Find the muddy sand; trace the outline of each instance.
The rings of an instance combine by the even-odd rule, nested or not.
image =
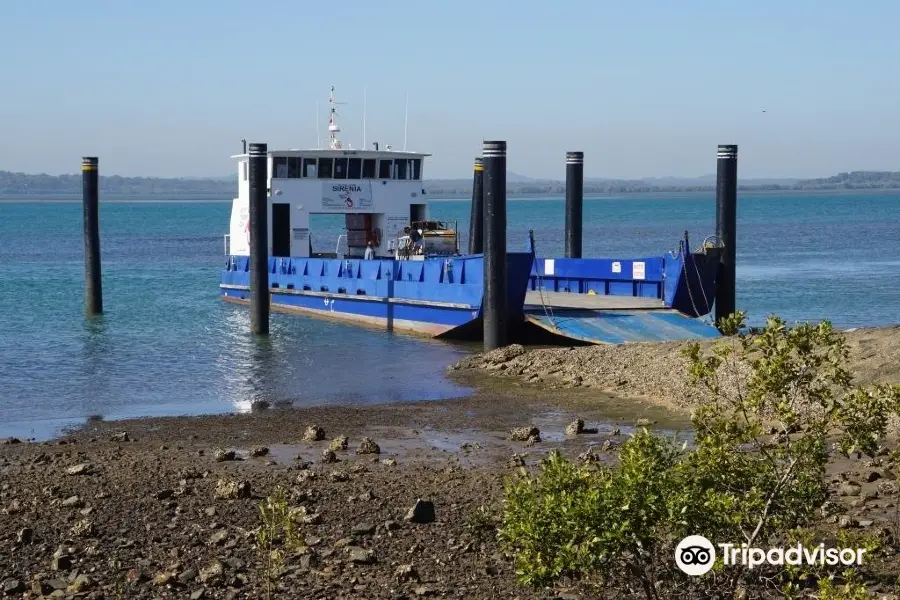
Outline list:
[[[264,598],[262,559],[255,547],[254,532],[261,524],[257,505],[278,486],[286,488],[291,504],[303,511],[301,530],[306,546],[288,559],[275,598],[533,598],[556,597],[518,587],[509,557],[503,556],[494,538],[494,521],[499,509],[505,476],[513,475],[520,463],[532,465],[552,447],[574,456],[605,441],[620,442],[640,417],[672,429],[687,428],[687,420],[653,405],[615,399],[593,391],[537,391],[523,384],[463,379],[481,391],[460,400],[354,408],[268,409],[252,414],[94,422],[53,441],[0,444],[0,597],[127,598]],[[412,523],[406,515],[419,499],[433,504],[433,522]],[[540,442],[507,440],[511,428],[534,425],[540,429]],[[577,415],[596,431],[567,437],[564,429]],[[347,436],[346,450],[337,442],[333,462],[323,462],[323,453],[338,436]],[[366,436],[377,444],[379,453],[357,453],[374,449],[360,446]]]
[[[670,409],[658,400],[670,380],[654,378],[673,368],[672,348],[660,345],[639,350],[629,347],[537,350],[488,364],[492,370],[455,368],[454,377],[478,390],[472,397],[456,400],[349,408],[267,409],[249,414],[94,422],[50,442],[13,441],[0,445],[0,598],[266,598],[264,561],[255,544],[260,502],[279,487],[285,488],[291,506],[297,509],[304,545],[288,556],[272,598],[596,598],[577,587],[535,591],[518,586],[511,557],[503,555],[495,537],[505,478],[514,476],[520,464],[531,468],[552,448],[574,459],[590,447],[612,461],[617,447],[638,422],[669,432],[688,430],[686,413]],[[838,510],[823,526],[876,532],[900,540],[900,514],[895,465],[886,456],[867,463],[836,462],[830,474]],[[857,358],[873,380],[892,376],[896,367],[881,353],[892,347],[876,335],[860,333],[853,342]],[[507,432],[523,425],[540,429],[540,441],[510,441]],[[556,373],[529,374],[528,355],[548,357]],[[587,432],[567,436],[566,427],[576,417],[584,419]],[[896,594],[886,582],[872,579],[873,589]],[[493,377],[501,370],[515,376]],[[626,374],[616,378],[616,364]]]

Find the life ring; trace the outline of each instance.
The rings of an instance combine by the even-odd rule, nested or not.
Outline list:
[[[352,208],[353,206],[353,202],[352,198],[348,197],[347,197],[345,201],[345,203],[348,208]]]

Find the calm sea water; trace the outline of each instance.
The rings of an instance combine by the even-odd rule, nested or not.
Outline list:
[[[47,437],[61,426],[78,423],[93,415],[105,418],[246,411],[256,399],[298,406],[437,399],[466,393],[444,378],[445,366],[470,350],[463,346],[379,332],[273,312],[271,338],[262,342],[249,336],[247,310],[220,302],[217,287],[230,208],[227,198],[200,202],[103,202],[101,224],[105,315],[92,321],[83,318],[83,260],[81,202],[0,203],[0,435]],[[738,231],[738,306],[748,311],[753,324],[776,312],[791,321],[829,319],[841,327],[900,323],[900,255],[900,193],[836,195],[740,195]],[[657,255],[676,246],[685,228],[690,231],[694,247],[715,230],[712,195],[588,199],[585,204],[584,256]],[[509,249],[524,249],[528,230],[533,228],[539,256],[563,254],[563,203],[562,199],[509,201]],[[315,249],[332,250],[341,226],[341,218],[319,217],[313,219]],[[432,217],[459,222],[460,230],[467,230],[469,201],[432,203]]]

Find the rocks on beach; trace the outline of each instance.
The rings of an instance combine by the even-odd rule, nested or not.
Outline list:
[[[541,442],[540,430],[534,426],[528,426],[526,427],[519,427],[511,429],[507,435],[507,439],[514,441],[524,442],[529,445],[532,445],[537,442]]]
[[[435,509],[433,502],[420,499],[418,499],[413,507],[410,508],[407,513],[405,519],[410,522],[415,523],[424,524],[433,522],[436,518]]]
[[[565,429],[565,434],[570,437],[585,434],[594,434],[598,433],[598,428],[587,428],[583,419],[578,418],[569,423]],[[614,431],[613,435],[618,435]]]
[[[347,450],[349,441],[347,436],[342,435],[335,438],[331,441],[328,448],[334,452],[343,451]]]
[[[223,462],[234,461],[236,458],[236,454],[234,450],[230,450],[220,449],[215,452],[214,459],[217,462]]]
[[[476,370],[502,377],[516,376],[525,381],[547,382],[559,387],[591,387],[623,397],[649,399],[663,406],[680,410],[688,410],[695,404],[696,394],[687,379],[687,359],[681,352],[688,342],[642,342],[617,345],[606,344],[564,348],[527,348],[515,344],[484,353],[471,355],[451,366],[449,370]],[[900,354],[900,327],[861,328],[842,332],[851,352],[846,367],[853,373],[855,382],[861,385],[900,382],[900,366],[890,358]],[[735,389],[736,379],[724,365],[719,372],[720,383],[724,389]],[[748,365],[738,364],[740,374],[749,372]],[[701,347],[709,349],[713,341],[701,341]]]
[[[304,442],[312,442],[321,441],[325,439],[325,432],[323,428],[317,425],[313,425],[306,428],[302,438]]]
[[[503,483],[522,469],[534,472],[547,451],[559,447],[569,459],[614,463],[624,438],[617,432],[597,439],[585,435],[597,417],[578,404],[553,403],[551,393],[563,399],[569,392],[542,389],[522,400],[532,386],[517,386],[514,395],[499,385],[481,398],[394,411],[329,408],[188,419],[151,419],[146,422],[92,424],[90,433],[67,435],[64,442],[0,444],[0,515],[5,521],[0,536],[10,551],[0,553],[0,596],[86,598],[122,597],[137,600],[160,598],[264,598],[265,590],[259,572],[261,555],[256,536],[262,524],[259,508],[278,487],[285,489],[289,517],[301,539],[299,548],[288,553],[276,581],[279,597],[351,598],[378,596],[397,598],[434,597],[501,598],[594,597],[589,591],[532,590],[516,583],[516,565],[493,536],[472,530],[469,518],[478,507],[490,507],[495,519],[502,513]],[[900,502],[895,460],[885,455],[864,465],[839,469],[829,476],[834,510],[821,517],[834,532],[877,535],[889,526]],[[474,420],[468,411],[479,412],[476,427],[490,434],[462,445],[453,437],[451,448],[403,449],[410,438],[420,445],[426,425],[440,432],[458,431]],[[608,372],[602,363],[570,369],[568,361],[587,361],[594,349],[561,350],[555,377],[583,376],[582,386],[596,386],[595,372]],[[497,373],[527,370],[530,352],[515,347],[493,354]],[[627,390],[641,383],[640,364],[609,368],[608,382],[628,380]],[[323,426],[313,443],[292,445],[310,422]],[[266,443],[272,446],[273,461],[239,459]],[[558,425],[546,424],[548,409],[570,416]],[[863,577],[884,580],[881,573],[866,572]],[[336,462],[324,465],[319,458],[334,455]],[[619,412],[616,422],[632,424]],[[560,436],[567,420],[569,439]],[[127,438],[117,436],[127,427]]]
[[[380,454],[381,451],[379,445],[372,440],[372,439],[368,437],[364,437],[361,441],[359,445],[356,450],[356,454],[360,455],[373,454]]]
[[[240,481],[220,479],[216,483],[214,493],[215,499],[228,499],[251,498],[251,484],[247,481]]]
[[[93,470],[92,464],[88,463],[80,463],[69,467],[65,470],[66,474],[71,476],[86,475],[91,474]]]

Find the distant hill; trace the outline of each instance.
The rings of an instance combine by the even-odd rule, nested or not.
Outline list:
[[[507,171],[507,183],[523,183],[536,181],[533,178],[513,172],[514,171]]]
[[[165,199],[192,197],[214,197],[231,198],[235,190],[235,175],[217,177],[154,178],[142,177],[101,176],[101,193],[118,197],[158,197]],[[900,189],[900,172],[856,171],[818,179],[743,179],[739,181],[739,190],[779,190]],[[603,178],[585,178],[584,191],[587,195],[606,194],[684,192],[707,192],[715,190],[715,175],[706,175],[692,178],[666,177],[634,180]],[[58,175],[14,173],[0,170],[0,196],[60,196],[81,194],[82,179],[80,174]],[[509,195],[523,197],[557,196],[565,193],[565,181],[532,178],[512,172],[507,173],[507,190]],[[446,198],[471,196],[472,179],[431,179],[424,182],[429,196]]]

